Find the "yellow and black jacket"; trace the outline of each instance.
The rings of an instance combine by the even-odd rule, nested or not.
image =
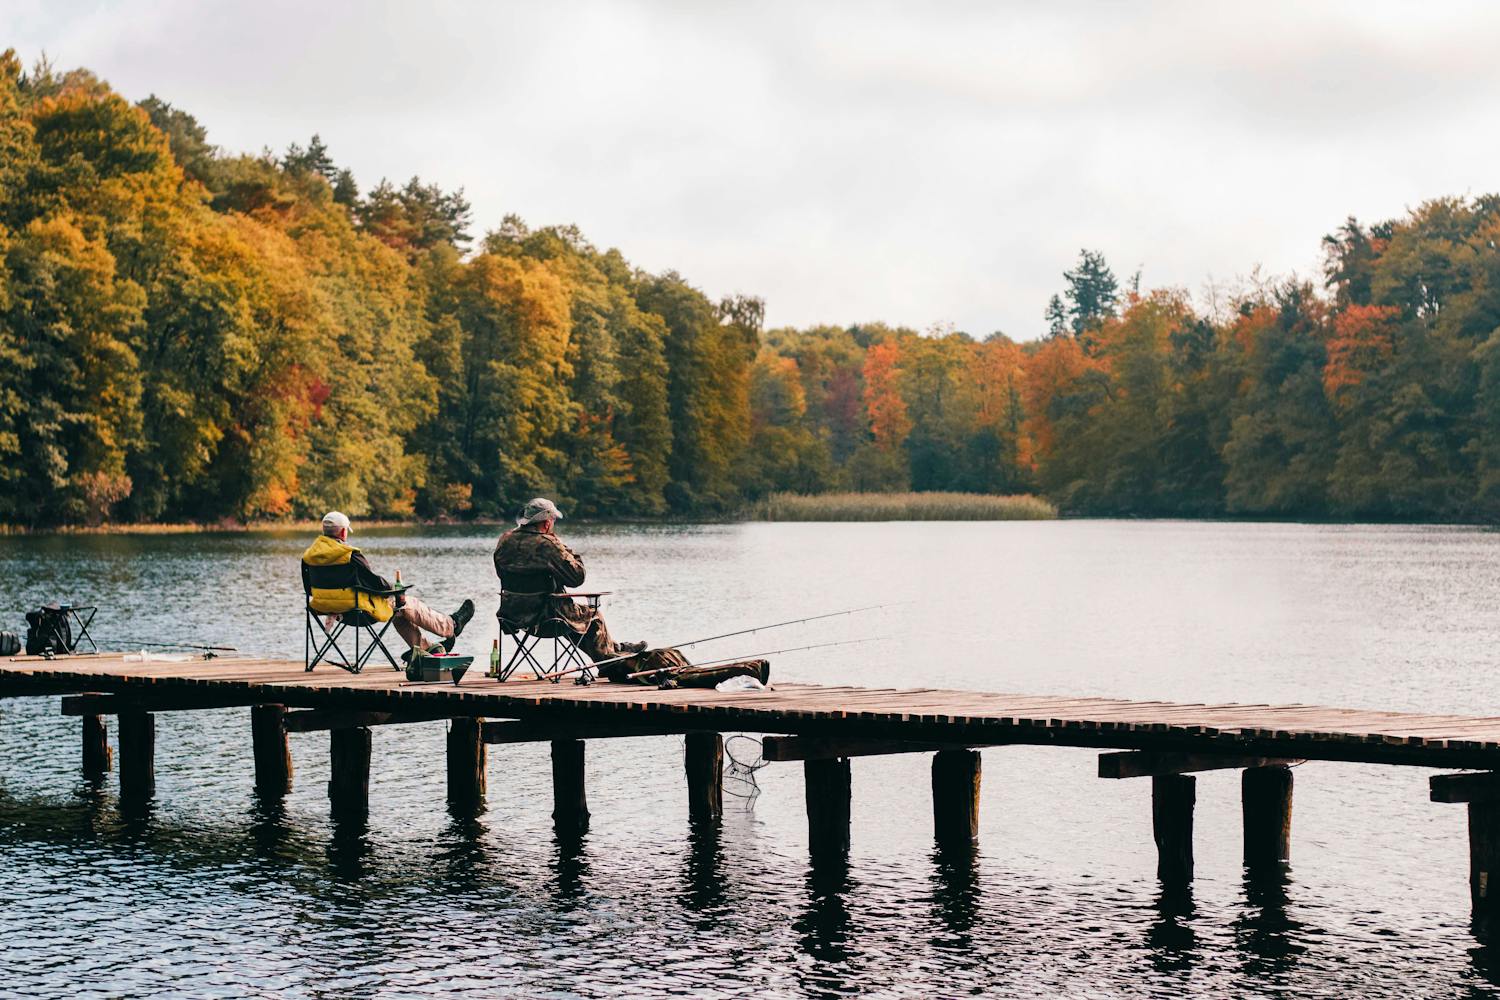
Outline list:
[[[303,552],[301,568],[304,591],[308,596],[311,609],[320,614],[340,614],[354,610],[356,606],[356,587],[359,588],[358,609],[365,612],[377,621],[388,621],[393,613],[391,602],[385,598],[373,597],[364,591],[389,591],[392,585],[372,570],[366,558],[360,550],[329,536],[321,535]]]

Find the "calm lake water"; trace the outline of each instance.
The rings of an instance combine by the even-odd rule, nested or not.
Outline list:
[[[1,994],[22,996],[571,996],[1435,997],[1500,995],[1500,947],[1470,928],[1464,807],[1428,803],[1426,770],[1313,762],[1297,768],[1292,868],[1282,885],[1246,885],[1240,864],[1238,772],[1207,773],[1198,778],[1197,879],[1189,898],[1163,897],[1155,880],[1148,781],[1100,781],[1093,752],[1039,748],[985,750],[981,842],[972,858],[933,852],[926,755],[854,760],[853,849],[846,870],[809,870],[800,766],[763,767],[754,800],[728,797],[720,831],[689,828],[679,738],[600,741],[589,746],[590,832],[562,843],[552,835],[547,747],[491,747],[487,811],[451,816],[444,803],[442,725],[377,728],[369,823],[337,824],[328,818],[326,734],[294,735],[295,789],[280,810],[260,807],[253,794],[246,709],[159,715],[156,803],[144,820],[118,814],[113,776],[96,790],[79,778],[77,721],[59,717],[55,698],[0,701]],[[883,641],[772,657],[775,678],[1208,701],[1292,701],[1500,716],[1500,533],[1456,528],[1072,522],[995,524],[808,524],[665,527],[563,525],[590,568],[589,584],[616,591],[606,610],[617,636],[664,642],[865,604],[910,601],[900,608],[755,635],[689,651],[699,659],[878,635]],[[301,656],[300,534],[0,539],[4,626],[46,599],[96,603],[101,644],[193,639],[262,654]],[[423,529],[358,533],[376,568],[401,571],[439,608],[472,596],[482,609],[459,648],[484,655],[494,633],[490,529]],[[749,761],[755,745],[736,740],[729,749]]]

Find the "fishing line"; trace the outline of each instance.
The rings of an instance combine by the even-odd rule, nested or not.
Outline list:
[[[614,663],[634,659],[647,653],[693,646],[726,638],[756,633],[760,631],[880,609],[903,606],[915,602],[905,601],[857,608],[810,616],[773,624],[763,625],[679,643],[651,647],[639,653],[623,654],[594,662],[585,666],[569,668],[565,670],[547,674],[542,679],[552,679]],[[730,660],[715,662],[732,662]]]
[[[730,637],[755,633],[761,631],[851,614],[897,606],[896,604],[882,604],[828,613],[767,625],[759,626],[671,645],[664,648],[682,648]]]
[[[677,667],[668,667],[638,672],[626,675],[628,680],[659,673],[703,667],[709,667],[785,653],[878,641],[888,641],[891,636],[875,636],[833,642],[821,643],[739,655],[698,663],[689,664],[687,668]]]

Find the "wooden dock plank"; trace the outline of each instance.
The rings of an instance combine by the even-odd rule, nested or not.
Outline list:
[[[281,703],[295,707],[432,716],[599,720],[796,734],[936,743],[1039,743],[1112,749],[1166,751],[1500,768],[1500,717],[1405,713],[1292,704],[1196,704],[1065,695],[880,688],[786,682],[765,691],[722,692],[700,689],[670,689],[597,683],[585,686],[529,679],[504,682],[471,674],[462,684],[412,684],[390,666],[372,664],[357,676],[327,665],[309,673],[298,663],[255,657],[227,657],[179,662],[127,662],[120,655],[0,659],[0,685],[20,695],[68,690],[151,698],[211,698],[214,705]]]

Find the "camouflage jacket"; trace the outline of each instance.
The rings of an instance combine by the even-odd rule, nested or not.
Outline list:
[[[585,569],[580,559],[554,534],[544,534],[529,526],[523,526],[502,534],[493,553],[494,566],[501,582],[502,596],[500,615],[503,623],[528,627],[544,611],[563,619],[574,632],[581,634],[587,630],[594,617],[593,609],[568,599],[548,599],[548,595],[581,585],[585,579]]]

